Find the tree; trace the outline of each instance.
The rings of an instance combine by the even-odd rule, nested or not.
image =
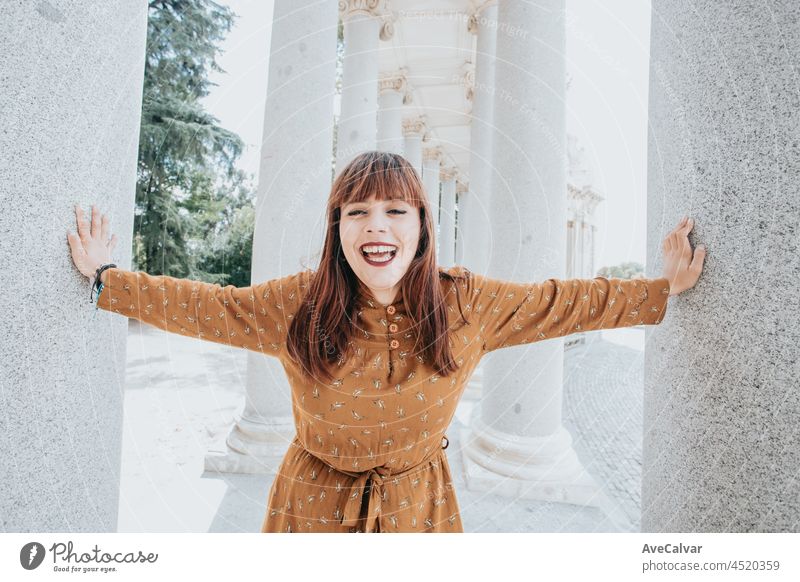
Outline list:
[[[199,209],[198,200],[211,199],[218,180],[241,181],[235,164],[242,151],[243,143],[237,135],[219,126],[216,118],[205,111],[200,102],[213,84],[207,77],[211,71],[222,71],[215,59],[220,50],[219,43],[232,26],[234,17],[230,9],[210,0],[150,0],[149,5],[148,32],[139,151],[135,217],[134,258],[136,268],[150,273],[186,277],[195,271],[196,258],[188,243],[209,220],[203,215],[212,212],[212,208]]]
[[[644,277],[644,268],[642,264],[637,262],[625,262],[618,265],[607,267],[603,267],[598,270],[598,276],[609,278],[623,278],[627,279],[634,278],[640,278]]]

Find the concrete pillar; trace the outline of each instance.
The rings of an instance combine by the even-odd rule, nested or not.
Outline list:
[[[439,214],[440,172],[443,153],[440,146],[423,149],[423,182],[429,202],[433,216],[431,217],[433,228],[436,233],[436,245],[438,250],[439,244],[438,228]]]
[[[337,174],[355,157],[362,152],[376,149],[378,78],[378,54],[379,40],[389,40],[394,32],[388,0],[339,0],[339,9],[344,27],[344,51],[342,75],[341,108],[338,125],[336,167]]]
[[[95,309],[90,303],[89,280],[74,268],[66,240],[67,229],[76,233],[75,203],[88,210],[92,202],[112,217],[112,229],[119,239],[113,260],[129,269],[146,40],[147,4],[144,0],[114,0],[107,2],[38,3],[4,2],[0,24],[0,76],[3,88],[0,97],[0,199],[4,211],[0,215],[0,281],[6,291],[2,341],[0,407],[0,521],[4,532],[115,532],[117,528],[127,330],[127,320]]]
[[[491,201],[493,170],[492,161],[493,121],[497,20],[497,2],[490,0],[479,7],[468,19],[468,31],[476,36],[476,49],[470,128],[469,190],[458,198],[458,224],[457,263],[477,273],[487,273],[489,266],[490,249],[494,242],[491,236],[489,209]],[[482,392],[485,363],[482,359],[473,373],[462,398],[479,399]]]
[[[800,521],[800,495],[798,429],[800,417],[800,321],[797,283],[800,279],[800,241],[797,224],[800,213],[800,116],[797,69],[800,46],[800,4],[790,0],[777,0],[769,3],[747,0],[731,3],[696,3],[656,0],[653,4],[649,101],[648,260],[650,275],[662,272],[661,241],[685,213],[693,217],[696,225],[689,239],[693,247],[702,242],[709,251],[697,286],[670,301],[670,313],[657,329],[649,328],[645,361],[642,526],[644,532],[796,532]]]
[[[402,155],[404,142],[402,121],[403,105],[411,104],[411,93],[408,91],[405,68],[394,73],[381,75],[379,86],[377,129],[377,149]]]
[[[426,130],[426,117],[422,115],[403,120],[404,150],[404,156],[415,169],[421,177],[422,175],[422,145],[425,138]]]
[[[498,26],[521,27],[528,35],[497,34],[496,58],[495,132],[493,158],[499,177],[492,192],[491,222],[494,240],[488,275],[494,278],[522,282],[564,277],[566,263],[565,248],[566,203],[565,50],[564,0],[547,0],[534,4],[515,2],[499,3]],[[580,464],[571,443],[571,437],[562,424],[562,401],[564,340],[560,338],[538,343],[507,348],[487,355],[480,411],[473,418],[471,433],[465,436],[465,467],[469,489],[488,490],[508,496],[586,504],[600,503],[600,490]]]
[[[455,206],[457,173],[457,168],[453,167],[442,168],[440,175],[441,185],[441,203],[439,225],[439,238],[440,242],[438,260],[439,265],[446,268],[453,266],[455,262]]]
[[[307,268],[317,268],[310,260],[321,248],[324,234],[325,204],[331,185],[331,154],[333,135],[333,90],[335,74],[337,4],[335,0],[315,1],[277,0],[275,4],[269,70],[253,250],[252,283],[286,276]],[[282,366],[278,359],[248,351],[247,390],[243,414],[233,427],[225,442],[206,455],[206,469],[212,471],[261,473],[274,472],[295,432],[291,409],[291,392]]]
[[[459,199],[460,230],[464,235],[461,240],[458,262],[477,273],[486,273],[489,266],[489,254],[493,242],[491,238],[489,212],[492,189],[492,172],[493,114],[495,86],[495,52],[497,32],[497,3],[489,3],[481,6],[468,20],[468,31],[477,36],[477,42],[470,128],[469,192]]]

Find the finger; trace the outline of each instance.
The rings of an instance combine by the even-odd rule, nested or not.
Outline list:
[[[110,251],[114,251],[113,250],[117,243],[117,234],[113,235],[108,245]]]
[[[695,251],[694,257],[689,267],[692,271],[701,272],[706,254],[706,250],[704,245],[699,245]]]
[[[682,230],[685,234],[689,235],[688,234],[692,229],[694,225],[694,220],[690,218],[684,223],[684,225]]]
[[[675,233],[681,230],[684,226],[686,221],[686,217],[684,216],[678,223],[674,229],[670,232],[670,235]]]
[[[98,208],[94,205],[92,205],[91,226],[91,234],[92,238],[96,238],[100,237],[100,231],[101,227],[100,222],[100,214]]]
[[[108,215],[103,214],[101,221],[101,239],[108,242],[109,236],[109,219]]]
[[[79,237],[82,241],[86,241],[88,237],[89,233],[86,222],[84,218],[84,214],[82,209],[78,206],[76,210],[77,222],[77,229]]]
[[[78,256],[86,254],[83,246],[78,236],[74,233],[68,232],[67,237],[71,250],[75,256]]]

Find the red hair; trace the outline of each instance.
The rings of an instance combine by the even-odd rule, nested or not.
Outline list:
[[[299,364],[304,374],[329,382],[333,377],[330,371],[331,364],[344,361],[350,355],[351,338],[356,337],[355,304],[359,280],[344,256],[339,231],[342,206],[346,204],[366,201],[374,194],[377,200],[400,199],[419,209],[421,228],[417,251],[401,281],[401,294],[403,303],[417,337],[413,355],[423,354],[440,375],[447,376],[458,368],[453,358],[449,343],[447,308],[440,279],[455,281],[455,277],[438,269],[435,253],[435,226],[424,187],[416,170],[404,157],[389,152],[367,151],[357,156],[345,167],[334,181],[328,201],[326,235],[319,266],[310,279],[308,291],[289,328],[287,340],[288,353]],[[468,323],[463,313],[456,285],[458,306],[461,317]]]

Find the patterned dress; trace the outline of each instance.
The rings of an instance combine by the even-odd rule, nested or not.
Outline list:
[[[668,279],[550,279],[540,283],[518,283],[487,278],[457,266],[445,270],[457,280],[441,279],[449,316],[451,350],[460,369],[449,376],[438,376],[424,356],[414,353],[414,330],[401,296],[389,306],[382,306],[362,284],[353,311],[359,331],[352,356],[333,366],[334,381],[325,384],[305,379],[285,348],[288,328],[306,293],[313,272],[308,270],[241,289],[111,268],[97,306],[174,333],[252,350],[279,358],[290,382],[295,433],[269,492],[261,532],[463,532],[446,453],[446,432],[467,382],[483,355],[496,349],[565,336],[575,332],[661,323],[666,311],[669,289]],[[468,323],[460,318],[456,293]]]

